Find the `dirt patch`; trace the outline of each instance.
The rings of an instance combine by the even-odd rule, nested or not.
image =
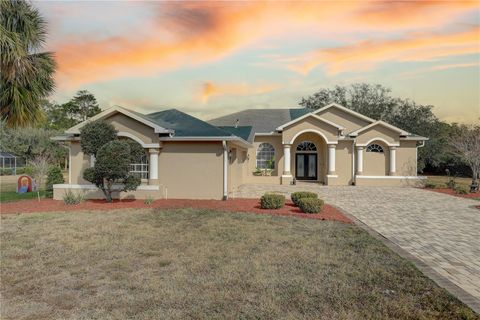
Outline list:
[[[441,188],[431,189],[425,188],[425,190],[433,191],[435,192],[447,194],[463,198],[467,198],[471,199],[480,198],[480,192],[475,193],[461,194],[456,194],[454,190],[446,188]]]
[[[207,209],[211,209],[232,212],[248,212],[260,214],[265,214],[285,216],[290,216],[313,219],[336,221],[347,223],[353,222],[337,209],[327,204],[326,204],[320,214],[307,214],[303,213],[288,200],[284,208],[273,210],[260,209],[260,204],[258,199],[231,199],[226,201],[216,200],[190,200],[180,199],[158,200],[154,201],[151,205],[146,205],[143,200],[116,200],[112,203],[107,203],[103,200],[88,200],[76,205],[65,205],[62,201],[50,199],[42,199],[41,201],[33,200],[26,200],[19,202],[1,204],[0,209],[1,214],[11,214],[41,212],[60,212],[80,210],[96,210],[100,211],[111,210],[126,208],[149,208],[172,209],[184,208]]]

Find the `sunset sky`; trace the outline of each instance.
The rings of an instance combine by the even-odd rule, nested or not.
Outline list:
[[[372,1],[260,2],[33,2],[50,24],[47,49],[55,52],[58,61],[57,88],[51,99],[61,104],[71,98],[79,89],[86,89],[95,94],[102,108],[119,105],[142,112],[151,112],[169,108],[176,108],[205,119],[248,108],[296,108],[300,99],[322,88],[359,82],[378,83],[391,87],[394,95],[435,106],[434,111],[441,120],[461,122],[480,121],[480,2],[414,1],[398,2]]]

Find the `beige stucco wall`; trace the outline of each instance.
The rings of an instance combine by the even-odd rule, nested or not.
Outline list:
[[[165,142],[159,154],[159,184],[165,188],[167,193],[168,198],[211,199],[222,199],[223,195],[223,148],[221,142]]]
[[[399,144],[399,133],[381,125],[376,125],[360,133],[357,138],[357,144],[364,144],[369,143],[372,139],[376,139],[380,138],[384,139],[387,143],[392,144]]]
[[[148,199],[146,198],[160,199],[164,198],[163,189],[159,187],[159,190],[140,190],[125,192],[113,192],[112,196],[114,200],[115,199]],[[80,189],[70,188],[54,188],[53,200],[63,200],[63,196],[70,190],[73,194],[82,194],[85,199],[106,199],[102,191],[97,189],[96,190],[86,189]]]
[[[149,144],[154,143],[158,143],[158,134],[155,133],[153,128],[149,127],[144,124],[139,122],[120,113],[117,113],[103,120],[113,125],[117,131],[122,132],[127,132],[132,134],[137,137],[145,143]]]
[[[413,176],[417,175],[417,152],[416,141],[400,141],[400,147],[397,147],[396,156],[396,175],[401,176]]]
[[[307,130],[316,130],[322,133],[329,142],[336,142],[338,138],[338,129],[330,125],[311,116],[289,126],[283,130],[282,135],[282,140],[286,143],[290,143],[298,133]]]
[[[369,122],[359,118],[335,107],[332,107],[316,114],[321,117],[332,122],[337,124],[345,128],[345,132],[348,133],[356,130],[365,126],[369,124]]]
[[[247,168],[247,162],[246,164],[247,154],[247,149],[228,143],[228,147],[230,152],[229,164],[228,169],[228,191],[230,195],[231,193],[243,183],[244,172]]]
[[[367,152],[365,146],[362,152],[363,152],[363,170],[362,175],[373,176],[384,176],[389,174],[389,147],[385,143],[381,141],[376,140],[371,143],[377,144],[383,147],[384,153],[372,152]]]
[[[336,179],[332,179],[332,183],[329,185],[351,185],[353,182],[352,154],[353,150],[353,145],[352,141],[340,141],[336,147],[336,168],[335,175],[337,175]]]
[[[71,141],[70,146],[70,169],[71,179],[70,184],[88,184],[90,183],[83,179],[83,172],[86,168],[90,167],[90,156],[84,154],[81,149],[80,142],[78,141]]]

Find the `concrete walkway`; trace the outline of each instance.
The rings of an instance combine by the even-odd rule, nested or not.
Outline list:
[[[328,187],[310,183],[303,183],[295,186],[273,185],[243,185],[231,196],[249,198],[257,198],[267,191],[276,191],[288,195],[294,191],[306,190],[315,192],[328,203],[338,207],[381,235],[406,252],[408,257],[428,276],[473,308],[476,312],[480,312],[480,211],[472,206],[480,205],[479,201],[471,200],[414,188],[384,187],[362,187],[358,186]]]

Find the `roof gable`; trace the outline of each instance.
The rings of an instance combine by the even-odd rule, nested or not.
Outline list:
[[[328,120],[324,119],[317,115],[312,113],[308,113],[301,116],[280,126],[276,128],[277,131],[281,131],[285,128],[294,124],[300,122],[305,119],[311,117],[322,122],[327,124],[338,129],[339,130],[343,130],[344,128]]]
[[[380,120],[378,120],[368,125],[350,133],[349,135],[352,136],[357,136],[361,133],[366,131],[367,130],[376,126],[382,126],[391,130],[399,133],[399,135],[406,136],[410,135],[409,133],[399,128]]]
[[[366,121],[371,123],[377,121],[357,112],[345,107],[340,105],[336,103],[332,103],[328,105],[317,110],[312,113],[317,114],[331,108],[336,108],[352,115]]]
[[[161,126],[156,123],[150,119],[141,114],[124,108],[119,106],[115,106],[105,110],[98,114],[80,123],[66,130],[65,133],[70,134],[79,134],[81,128],[85,126],[87,123],[95,121],[104,119],[108,117],[117,113],[123,114],[129,117],[154,129],[154,133],[172,133],[172,130]]]

